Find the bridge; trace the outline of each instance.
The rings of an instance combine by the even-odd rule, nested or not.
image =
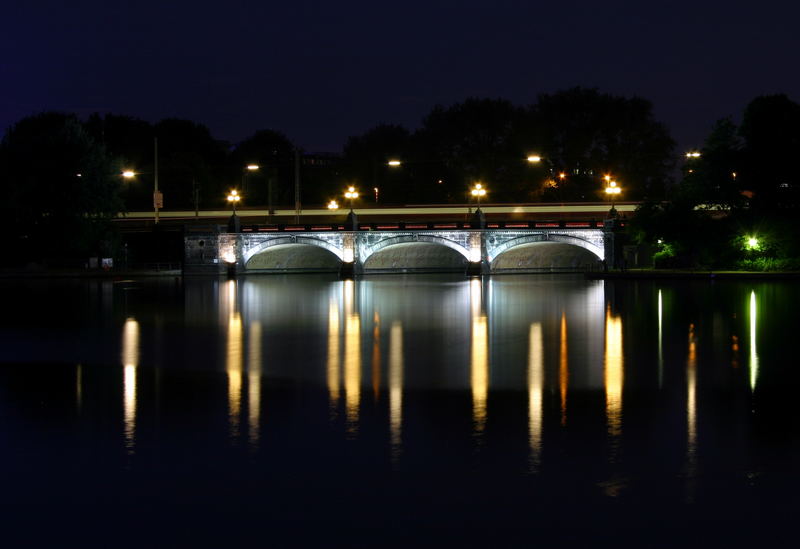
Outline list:
[[[371,273],[414,272],[463,272],[471,274],[484,274],[510,272],[574,272],[606,266],[614,267],[621,255],[618,219],[607,219],[603,221],[516,222],[497,222],[478,225],[468,222],[438,222],[304,225],[258,226],[241,228],[241,232],[187,232],[184,238],[185,249],[184,270],[185,274],[244,274],[300,272],[337,272],[349,276]]]

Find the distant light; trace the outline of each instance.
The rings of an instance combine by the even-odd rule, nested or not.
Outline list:
[[[82,177],[82,174],[81,173],[77,173],[76,176],[77,177]]]
[[[701,153],[697,151],[691,151],[686,153],[686,158],[699,158],[701,155]]]
[[[396,167],[401,166],[402,162],[400,160],[392,159],[387,162],[388,165],[391,166]]]
[[[757,249],[759,245],[759,242],[757,238],[753,237],[748,237],[747,241],[747,245],[748,249]]]
[[[232,264],[236,262],[236,259],[235,254],[229,251],[223,255],[223,260],[227,263]]]
[[[237,202],[241,200],[241,197],[236,190],[231,190],[229,195],[227,196],[227,200],[230,202]]]
[[[126,170],[122,172],[122,176],[125,178],[132,178],[136,175],[134,171],[130,170]],[[82,174],[78,174],[79,178],[81,175]]]
[[[331,200],[327,205],[327,208],[331,210],[334,210],[339,208],[338,204],[335,200]]]
[[[536,155],[532,155],[527,157],[527,161],[531,163],[537,163],[541,162],[542,158],[540,156]]]
[[[566,174],[564,172],[560,172],[562,173],[559,173],[559,178],[562,180],[566,178]]]
[[[255,171],[260,169],[260,166],[256,164],[250,164],[246,166],[246,169],[250,171]]]
[[[485,196],[486,192],[486,189],[484,189],[481,183],[476,183],[474,188],[471,191],[472,196],[480,197]]]

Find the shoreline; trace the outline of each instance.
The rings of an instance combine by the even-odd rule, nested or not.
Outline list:
[[[800,279],[800,271],[779,271],[771,272],[749,271],[717,270],[702,271],[698,270],[638,270],[634,269],[625,271],[585,272],[585,278],[594,280],[599,279],[682,279],[713,280],[724,279],[728,280],[745,279]]]

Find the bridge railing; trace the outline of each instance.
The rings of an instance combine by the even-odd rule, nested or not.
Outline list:
[[[505,221],[491,221],[485,223],[484,228],[491,230],[504,230],[570,228],[575,229],[602,229],[604,225],[603,220],[594,219],[584,220],[571,220]],[[440,222],[424,221],[415,221],[411,222],[380,222],[358,223],[358,231],[439,230],[475,230],[480,228],[478,224],[468,221],[456,221]],[[342,223],[318,223],[314,224],[283,224],[261,225],[243,225],[240,231],[246,233],[293,232],[314,232],[347,231],[351,230],[348,224]]]

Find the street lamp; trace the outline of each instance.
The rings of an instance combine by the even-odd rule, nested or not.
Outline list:
[[[327,203],[327,208],[330,210],[335,210],[339,208],[339,206],[336,200],[330,200],[328,204]]]
[[[610,212],[613,216],[617,213],[614,207],[614,202],[617,195],[621,193],[621,188],[618,186],[616,181],[610,179],[610,176],[606,176],[606,180],[608,185],[605,189],[606,194],[610,196],[612,205]]]
[[[472,196],[477,198],[477,208],[476,213],[480,212],[480,202],[482,197],[486,195],[486,190],[481,183],[476,183],[474,187],[471,191]]]
[[[236,216],[236,207],[237,203],[241,200],[241,195],[239,195],[237,190],[231,190],[227,197],[228,202],[232,203],[233,212],[233,216]]]
[[[695,159],[701,157],[701,153],[698,151],[690,151],[685,154],[685,155],[687,159]]]
[[[353,186],[350,186],[345,193],[345,197],[350,200],[350,213],[353,214],[353,201],[359,197],[359,193],[358,193]]]
[[[396,159],[392,159],[387,162],[387,164],[388,166],[393,167],[398,167],[402,165],[402,161]]]

